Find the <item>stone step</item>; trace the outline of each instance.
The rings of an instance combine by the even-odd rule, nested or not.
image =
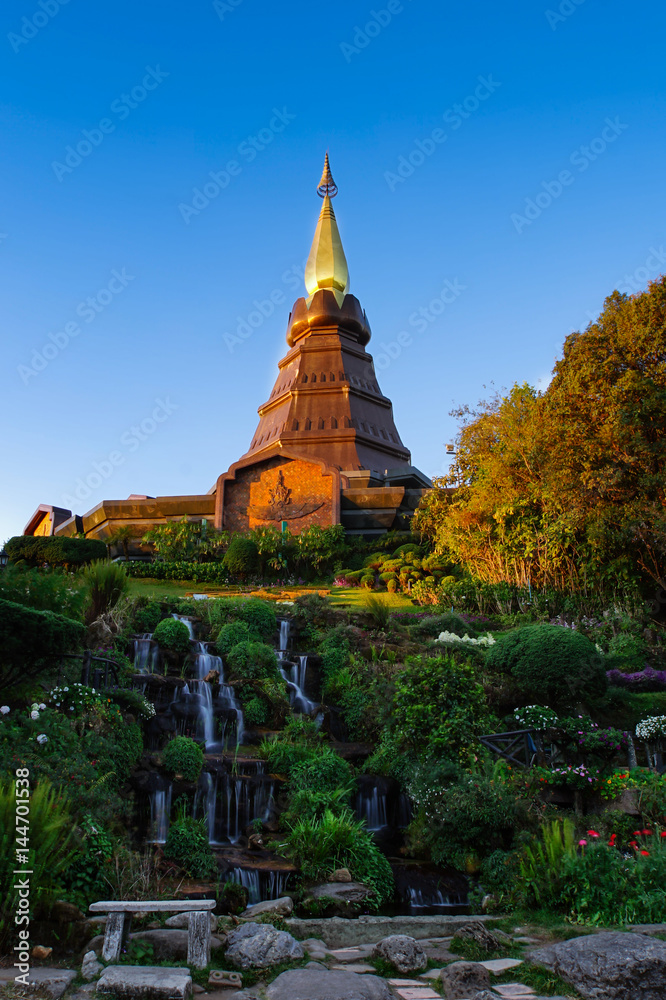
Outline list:
[[[110,966],[105,969],[97,983],[97,994],[114,997],[120,1000],[191,1000],[193,982],[188,968],[139,966]]]
[[[10,983],[14,984],[15,996],[21,995],[24,991],[27,994],[38,991],[46,993],[54,1000],[59,1000],[77,975],[77,971],[50,967],[31,967],[24,980],[16,982],[15,977],[22,974],[14,967],[0,970],[0,986],[4,987]]]

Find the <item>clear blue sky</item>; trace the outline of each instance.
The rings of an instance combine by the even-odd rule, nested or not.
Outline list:
[[[399,357],[380,366],[379,385],[393,400],[397,425],[416,465],[432,476],[446,468],[444,445],[456,435],[450,409],[518,381],[547,380],[564,338],[598,312],[606,295],[630,277],[639,288],[666,268],[664,43],[666,7],[655,0],[632,6],[618,0],[440,3],[433,0],[313,2],[105,0],[4,0],[0,14],[2,153],[0,232],[2,334],[2,499],[0,539],[19,532],[40,501],[61,505],[100,466],[102,484],[74,506],[82,513],[104,498],[204,492],[249,446],[260,406],[273,385],[291,303],[304,289],[288,272],[306,258],[320,205],[315,191],[327,147],[339,192],[335,205],[354,291],[369,314],[375,358],[404,335]],[[241,344],[233,344],[238,323],[272,295],[281,301]],[[194,214],[185,209],[207,182],[214,197]],[[225,170],[234,163],[220,192],[208,174]]]

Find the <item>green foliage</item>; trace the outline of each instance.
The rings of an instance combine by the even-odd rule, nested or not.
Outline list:
[[[520,864],[520,875],[517,891],[517,898],[524,905],[551,906],[559,897],[563,876],[563,866],[565,859],[574,857],[576,853],[574,825],[569,818],[562,821],[556,820],[542,825],[540,838],[525,848]]]
[[[371,887],[375,895],[375,906],[391,900],[394,890],[394,880],[388,860],[379,850],[364,825],[363,821],[357,821],[350,810],[344,809],[336,814],[328,809],[320,819],[301,820],[294,824],[286,837],[286,852],[301,869],[304,879],[323,880],[336,868],[347,867],[353,878]]]
[[[449,632],[461,637],[467,635],[471,638],[476,638],[478,634],[475,629],[457,615],[451,612],[429,616],[418,621],[412,628],[413,634],[418,637],[436,638],[443,632]]]
[[[486,657],[486,665],[489,670],[514,675],[526,696],[555,708],[576,706],[580,702],[602,695],[607,687],[604,661],[591,641],[576,631],[552,625],[532,625],[517,629],[499,638]]]
[[[68,570],[75,569],[93,561],[106,559],[106,545],[100,541],[59,536],[21,536],[11,537],[4,546],[12,563],[23,561],[31,567],[37,567],[47,563],[51,567],[62,567]]]
[[[473,667],[466,663],[459,663],[452,654],[436,657],[415,656],[407,659],[405,670],[396,677],[396,688],[392,714],[396,736],[405,747],[458,760],[466,764],[478,751],[476,740],[486,721],[487,711],[483,689],[476,679]]]
[[[213,634],[217,635],[223,625],[241,622],[246,624],[250,632],[245,638],[271,640],[277,628],[277,619],[275,609],[270,602],[255,598],[249,599],[221,599],[205,602],[205,607],[198,609],[207,615]]]
[[[204,762],[204,756],[202,750],[191,738],[183,736],[177,736],[167,744],[162,753],[162,763],[165,769],[172,774],[180,774],[186,781],[197,782]]]
[[[37,609],[56,612],[73,619],[81,619],[84,597],[83,590],[78,580],[61,572],[19,567],[9,564],[0,574],[0,598]]]
[[[244,722],[247,727],[266,725],[270,717],[270,708],[264,699],[255,695],[243,704]]]
[[[189,652],[190,648],[190,640],[189,631],[186,625],[182,622],[174,618],[165,618],[157,626],[153,634],[153,639],[158,644],[161,649],[166,649],[178,654],[184,654]]]
[[[19,866],[31,870],[29,910],[32,920],[38,914],[45,915],[60,892],[63,878],[73,858],[73,825],[71,807],[65,796],[59,793],[44,779],[35,784],[34,778],[27,769],[19,768],[16,774],[16,781],[0,779],[0,939],[8,942],[9,933],[15,930],[14,918],[19,902],[15,886],[16,849],[25,850],[27,854],[27,864]],[[28,819],[17,814],[17,809],[28,812]]]
[[[229,582],[229,572],[221,561],[198,563],[182,560],[158,560],[153,562],[143,561],[130,561],[124,565],[127,573],[131,578],[182,581],[205,583],[224,584]]]
[[[47,670],[52,669],[63,655],[76,652],[82,646],[85,639],[85,628],[81,623],[49,611],[38,611],[8,600],[0,600],[0,648],[2,652],[2,665],[0,669],[0,690],[5,690],[20,682],[37,678]]]
[[[116,773],[120,779],[119,784],[128,775],[139,760],[143,752],[143,739],[141,726],[137,723],[125,720],[123,725],[119,726],[116,733],[110,756]]]
[[[150,601],[146,602],[145,599],[140,599],[142,603],[135,607],[132,625],[133,630],[138,633],[153,633],[160,622],[165,616],[161,603],[154,601]]]
[[[72,902],[85,912],[90,902],[108,894],[108,884],[105,877],[113,852],[112,840],[107,831],[92,819],[90,815],[85,815],[78,831],[79,844],[77,852],[68,868],[63,874],[63,882],[66,887],[64,898]]]
[[[160,560],[192,562],[207,558],[219,557],[228,543],[228,532],[218,532],[205,521],[199,522],[190,521],[186,516],[178,521],[171,521],[153,528],[144,535],[142,540],[153,545]]]
[[[186,801],[177,805],[176,817],[170,824],[164,851],[165,856],[178,864],[191,878],[212,878],[218,875],[218,867],[208,841],[207,821],[205,817],[196,820],[185,814]]]
[[[234,535],[224,556],[224,564],[232,576],[244,579],[256,572],[259,565],[259,556],[256,544],[249,538],[238,535]]]
[[[310,575],[313,568],[316,574],[322,575],[332,570],[334,562],[345,554],[346,548],[344,529],[342,525],[335,525],[324,528],[311,524],[294,538],[295,556],[303,571]]]
[[[238,620],[239,621],[230,622],[222,626],[218,634],[216,641],[216,648],[219,655],[225,658],[233,648],[242,642],[249,641],[251,637],[249,625],[244,621]]]
[[[260,751],[263,757],[267,759],[270,769],[274,773],[284,774],[288,775],[296,764],[302,761],[309,760],[314,756],[321,754],[323,750],[322,737],[312,720],[300,715],[289,720],[282,731],[270,739],[266,739],[261,743]]]
[[[271,647],[259,642],[243,641],[233,647],[227,656],[227,665],[233,677],[244,680],[250,680],[264,678],[274,678],[279,676],[278,662],[275,652]]]
[[[128,589],[129,581],[123,565],[103,559],[92,562],[82,572],[81,577],[88,593],[87,619],[92,622],[115,606]]]
[[[248,907],[248,889],[235,881],[227,881],[222,885],[221,894],[222,900],[225,902],[229,912],[233,914],[240,914]]]
[[[363,603],[365,609],[370,616],[375,627],[379,629],[385,629],[390,619],[391,612],[391,608],[390,604],[385,597],[375,594],[367,593],[364,598]]]
[[[571,922],[608,925],[619,924],[660,923],[666,918],[666,851],[659,841],[649,845],[649,849],[635,851],[632,858],[626,859],[619,850],[601,843],[588,846],[578,854],[569,855],[563,860],[559,906]]]

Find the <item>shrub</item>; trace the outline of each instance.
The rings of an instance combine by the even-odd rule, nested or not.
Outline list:
[[[165,649],[178,654],[184,654],[189,652],[190,648],[190,637],[188,627],[182,622],[173,618],[165,618],[157,626],[153,634],[153,639],[158,644],[161,649]]]
[[[389,593],[396,593],[398,586],[398,582],[394,576],[393,578],[387,581],[387,589]]]
[[[308,758],[297,762],[291,767],[290,782],[291,789],[310,790],[315,792],[326,791],[332,791],[338,788],[350,788],[353,782],[353,774],[350,764],[330,747],[322,746],[319,751]]]
[[[0,600],[0,649],[2,653],[0,672],[0,690],[8,688],[22,681],[35,679],[48,669],[53,667],[64,654],[76,652],[84,643],[86,632],[83,624],[50,611],[38,611],[10,601]]]
[[[369,593],[364,596],[363,604],[366,611],[370,616],[374,625],[380,629],[384,629],[390,620],[391,608],[390,604],[386,598],[379,595]]]
[[[207,822],[205,818],[197,820],[185,815],[184,804],[176,818],[170,825],[164,850],[165,856],[179,864],[191,878],[211,878],[217,875],[218,867],[210,847],[208,839]]]
[[[367,574],[362,577],[360,583],[362,588],[370,590],[374,589],[375,585],[375,579],[374,575]]]
[[[282,731],[271,739],[266,739],[261,743],[260,751],[263,757],[267,759],[272,772],[288,775],[298,762],[310,759],[323,751],[322,737],[311,719],[300,716],[289,720]]]
[[[251,598],[237,603],[237,617],[246,622],[251,632],[258,634],[264,639],[271,638],[277,627],[277,619],[275,609],[267,602],[257,598]]]
[[[233,576],[244,579],[257,571],[259,563],[259,557],[256,544],[250,539],[236,534],[232,539],[223,560],[225,566]]]
[[[413,632],[417,636],[436,638],[443,632],[449,632],[461,637],[467,635],[471,638],[475,638],[478,634],[474,628],[457,615],[451,612],[424,617],[413,628]]]
[[[5,547],[11,562],[15,563],[21,560],[34,567],[48,563],[50,567],[58,566],[69,570],[77,568],[95,560],[104,560],[107,556],[106,545],[100,541],[59,536],[24,536],[13,536],[6,542]]]
[[[320,880],[327,878],[334,869],[347,867],[353,878],[371,887],[375,893],[375,906],[391,900],[394,890],[393,875],[387,858],[381,853],[362,821],[357,820],[349,809],[345,809],[336,815],[328,809],[320,819],[310,820],[301,820],[295,824],[286,836],[286,851],[299,867],[305,879]]]
[[[202,750],[191,738],[183,736],[177,736],[167,744],[162,753],[162,763],[166,770],[175,775],[180,774],[186,781],[197,782],[204,762],[204,756]]]
[[[27,569],[10,565],[0,572],[0,598],[37,609],[53,611],[74,619],[80,619],[84,601],[84,593],[80,583],[67,574],[36,569]]]
[[[82,571],[82,579],[88,591],[89,606],[87,610],[87,617],[90,622],[94,621],[117,604],[120,599],[127,591],[129,584],[127,575],[122,565],[106,560],[96,560]]]
[[[460,663],[450,654],[432,658],[417,656],[408,658],[405,670],[397,677],[392,716],[397,737],[407,747],[430,754],[435,751],[440,755],[465,762],[479,751],[475,739],[486,720],[486,708],[483,687],[476,681],[474,670],[469,663]]]
[[[222,626],[218,634],[216,641],[216,648],[219,655],[225,658],[235,646],[243,642],[250,640],[250,630],[248,624],[243,621],[235,621]]]
[[[525,695],[554,708],[575,706],[580,702],[602,695],[606,689],[607,683],[603,660],[590,640],[576,631],[552,625],[533,625],[517,629],[500,638],[488,652],[486,663],[487,669],[514,675]]]
[[[262,643],[249,641],[243,641],[232,648],[227,657],[227,665],[234,676],[239,679],[249,680],[262,678],[279,676],[277,656],[272,648]]]
[[[133,629],[138,633],[153,633],[160,622],[165,616],[162,606],[158,601],[153,601],[140,605],[136,608],[132,625]]]
[[[244,720],[245,726],[261,726],[266,724],[270,716],[270,711],[269,707],[264,699],[256,695],[243,705]]]

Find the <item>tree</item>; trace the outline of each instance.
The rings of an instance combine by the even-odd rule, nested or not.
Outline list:
[[[152,544],[160,559],[167,561],[203,561],[205,557],[215,558],[220,556],[228,544],[228,532],[219,532],[205,521],[191,521],[186,516],[179,520],[158,525],[143,535],[143,542]]]
[[[129,559],[129,547],[131,542],[136,536],[136,530],[130,526],[121,526],[113,531],[106,539],[106,543],[109,554],[112,547],[117,546],[121,546],[125,560]]]

